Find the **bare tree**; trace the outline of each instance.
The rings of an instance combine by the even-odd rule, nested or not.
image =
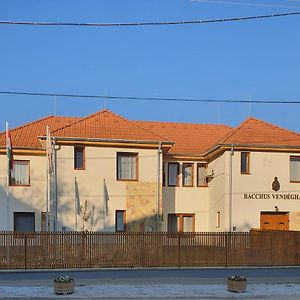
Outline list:
[[[83,205],[80,206],[80,214],[82,223],[81,228],[82,231],[86,231],[89,229],[87,228],[88,226],[90,230],[93,230],[99,220],[99,217],[95,218],[95,208],[94,204],[90,209],[90,207],[87,200],[85,200]]]

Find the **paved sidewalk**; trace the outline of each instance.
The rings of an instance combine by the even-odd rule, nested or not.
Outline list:
[[[233,299],[237,298],[250,299],[282,299],[287,300],[300,299],[300,267],[287,268],[225,268],[177,269],[126,269],[74,270],[60,270],[0,271],[0,299],[54,299],[62,297],[53,294],[53,280],[56,276],[66,274],[75,278],[75,294],[63,296],[63,298],[80,299]],[[247,293],[239,294],[227,292],[226,280],[229,275],[243,275],[247,276],[248,286]]]
[[[59,299],[63,298],[76,299],[165,299],[251,299],[299,299],[300,293],[300,285],[285,284],[277,285],[271,284],[249,285],[246,293],[236,293],[228,292],[226,284],[195,285],[173,284],[163,284],[147,285],[133,284],[129,285],[125,284],[101,284],[97,285],[92,285],[80,286],[76,285],[74,294],[61,296],[62,295],[54,295],[53,286],[22,286],[0,287],[0,299]]]

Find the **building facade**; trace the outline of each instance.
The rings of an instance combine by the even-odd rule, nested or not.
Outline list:
[[[220,125],[194,124],[163,122],[130,121],[107,110],[103,110],[85,118],[48,117],[11,130],[14,158],[14,170],[8,170],[5,143],[5,133],[0,135],[0,230],[33,231],[48,230],[71,231],[75,230],[114,231],[182,231],[186,232],[243,231],[254,229],[300,230],[300,135],[257,119],[249,118],[236,128]],[[46,150],[46,126],[50,127],[54,158],[50,160]],[[53,165],[53,173],[49,172],[49,160]]]

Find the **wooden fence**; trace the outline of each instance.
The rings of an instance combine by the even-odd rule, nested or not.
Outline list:
[[[216,267],[241,266],[291,266],[300,264],[300,232],[285,231],[277,232],[254,231],[249,233],[128,233],[69,232],[50,233],[40,232],[30,233],[0,232],[0,269],[77,268],[136,267],[201,267],[212,266]]]

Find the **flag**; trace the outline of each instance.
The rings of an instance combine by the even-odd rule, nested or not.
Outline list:
[[[53,159],[54,154],[52,141],[51,140],[51,135],[50,130],[48,125],[46,128],[46,148],[48,164],[48,173],[51,175],[53,175],[54,172]]]
[[[75,178],[74,186],[75,192],[75,206],[76,212],[79,216],[81,212],[80,197],[78,185],[76,177]]]
[[[6,147],[8,162],[9,169],[9,173],[12,169],[13,171],[14,165],[13,150],[12,146],[12,142],[11,135],[9,129],[9,125],[6,121]]]
[[[106,217],[108,214],[108,206],[109,196],[106,183],[105,178],[103,182],[104,186],[103,187],[104,191],[103,198],[104,196],[105,212]]]

